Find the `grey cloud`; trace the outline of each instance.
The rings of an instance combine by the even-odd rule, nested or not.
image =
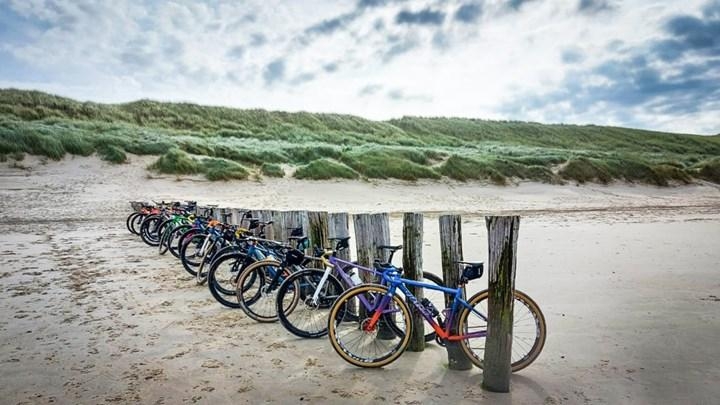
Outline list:
[[[355,20],[360,16],[360,12],[356,10],[330,19],[324,20],[310,27],[305,30],[305,34],[329,35],[342,28],[343,28]]]
[[[578,11],[588,14],[594,14],[605,11],[611,10],[615,7],[609,3],[611,2],[605,0],[580,0],[578,4]]]
[[[528,3],[537,0],[509,0],[507,3],[507,7],[514,10],[518,10],[526,3]]]
[[[311,81],[315,79],[315,74],[308,72],[307,72],[299,74],[292,79],[290,80],[290,84],[295,85],[299,85]]]
[[[359,0],[357,4],[357,8],[361,9],[364,8],[370,8],[382,6],[392,3],[398,3],[406,1],[404,0]]]
[[[387,98],[396,101],[402,101],[400,100],[409,101],[422,101],[427,102],[432,101],[432,97],[427,95],[413,94],[408,94],[402,89],[397,88],[395,89],[390,89],[387,93]]]
[[[580,50],[576,48],[569,48],[562,51],[561,58],[564,64],[574,64],[582,62],[585,58],[584,53]]]
[[[249,44],[254,47],[258,47],[264,45],[267,41],[267,40],[264,34],[260,33],[253,33],[250,38],[250,42]]]
[[[365,86],[358,91],[358,96],[363,97],[367,96],[371,96],[378,93],[381,89],[382,91],[382,86],[378,84],[370,84]]]
[[[244,46],[238,45],[234,46],[228,50],[226,54],[229,58],[234,59],[240,59],[244,56],[245,50]]]
[[[680,15],[670,18],[664,26],[666,37],[650,40],[638,47],[630,48],[619,41],[613,41],[607,45],[617,55],[585,71],[576,69],[569,72],[557,89],[545,94],[521,94],[503,109],[512,116],[531,111],[549,112],[558,111],[567,114],[566,107],[559,109],[559,105],[572,105],[572,114],[583,114],[600,109],[605,116],[616,118],[627,125],[633,122],[633,117],[626,113],[632,109],[639,108],[651,113],[673,115],[693,114],[716,109],[720,94],[720,12],[720,2],[714,2],[703,8],[703,17]],[[563,116],[557,115],[545,119],[562,120]],[[563,54],[564,60],[576,58],[570,54]],[[690,52],[693,58],[684,58]]]
[[[414,49],[418,47],[418,41],[412,38],[408,38],[394,41],[389,37],[389,42],[395,42],[391,47],[382,53],[382,59],[384,63],[388,63],[397,57],[401,55],[409,52]]]
[[[482,14],[483,11],[481,3],[468,3],[460,6],[456,11],[454,15],[454,19],[463,23],[473,23],[477,21]]]
[[[337,71],[339,66],[337,62],[332,62],[334,63],[329,63],[324,65],[323,68],[324,71],[328,73],[333,73]]]
[[[558,90],[542,95],[522,95],[504,108],[507,113],[515,114],[519,111],[542,110],[563,102],[572,104],[574,113],[581,114],[588,112],[592,108],[602,104],[610,112],[625,110],[629,108],[640,107],[672,114],[681,114],[702,111],[707,104],[715,102],[720,96],[720,87],[717,78],[706,77],[705,73],[710,70],[717,69],[720,62],[716,61],[687,65],[682,73],[670,76],[666,75],[660,70],[651,66],[647,59],[640,55],[629,59],[607,61],[588,71],[573,71],[565,77]],[[593,77],[601,77],[605,79],[602,84],[594,84]]]
[[[123,63],[132,67],[139,68],[147,68],[153,65],[154,61],[153,55],[148,52],[141,50],[131,50],[133,49],[124,51],[120,55],[120,59]]]
[[[439,25],[443,23],[445,16],[445,12],[433,10],[428,8],[415,12],[407,10],[403,10],[398,13],[395,18],[396,23],[400,24],[417,25]]]
[[[438,49],[444,50],[449,48],[450,46],[450,41],[448,37],[444,32],[440,31],[438,31],[433,35],[432,42],[433,46]]]
[[[714,12],[712,7],[717,3],[710,3],[704,10],[704,20],[694,16],[684,15],[676,16],[668,20],[664,27],[665,32],[671,36],[654,42],[649,47],[653,55],[666,62],[671,62],[679,59],[685,54],[691,52],[710,57],[720,57],[720,11]],[[720,10],[720,6],[716,7]]]
[[[285,63],[284,59],[277,59],[270,63],[267,64],[263,72],[263,76],[265,83],[269,85],[281,80],[285,77]]]

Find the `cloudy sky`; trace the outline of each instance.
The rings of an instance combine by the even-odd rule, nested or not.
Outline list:
[[[458,0],[454,1],[346,0],[168,1],[0,0],[0,87],[34,88],[83,100],[121,102],[144,98],[252,108],[350,113],[378,120],[406,115],[447,116],[551,122],[608,124],[680,132],[720,134],[720,0]]]

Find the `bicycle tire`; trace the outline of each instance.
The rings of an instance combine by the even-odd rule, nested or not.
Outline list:
[[[171,231],[170,235],[166,241],[167,246],[169,251],[174,257],[179,258],[180,239],[188,230],[192,229],[192,225],[188,224],[184,224],[177,226]]]
[[[511,370],[517,372],[527,367],[538,357],[544,346],[546,335],[546,326],[545,319],[538,305],[526,294],[516,289],[514,298]],[[487,328],[486,322],[478,316],[473,316],[472,321],[478,325],[472,325],[468,319],[473,313],[477,306],[487,305],[488,290],[483,290],[472,296],[468,301],[473,310],[466,308],[460,313],[457,323],[457,331],[463,331],[481,328]],[[484,353],[485,336],[477,338],[460,340],[461,347],[473,364],[482,369]],[[478,311],[487,315],[487,310],[482,308]],[[526,322],[528,314],[533,322]]]
[[[176,243],[177,248],[177,258],[181,260],[181,251],[184,244],[191,239],[193,235],[200,233],[204,233],[203,229],[197,228],[190,228],[181,234]]]
[[[140,236],[140,227],[142,223],[147,215],[142,213],[137,213],[137,215],[133,217],[130,223],[130,225],[132,232],[136,235]]]
[[[180,256],[183,267],[188,273],[194,277],[198,276],[196,270],[200,263],[194,259],[198,256],[199,249],[207,236],[205,233],[196,233],[191,236],[182,246],[180,250]]]
[[[152,215],[145,218],[142,223],[140,229],[140,234],[141,238],[147,245],[155,247],[159,244],[159,237],[157,233],[159,226],[163,221],[161,216],[157,215]]]
[[[279,287],[276,302],[279,321],[288,331],[297,336],[305,338],[317,338],[327,335],[329,310],[334,302],[342,293],[344,289],[340,281],[330,273],[322,289],[316,302],[311,301],[325,272],[319,269],[304,269],[290,275]],[[295,292],[300,291],[298,304],[291,310],[286,310],[282,304],[285,300],[285,295],[289,293],[291,289]]]
[[[237,299],[235,288],[238,278],[243,269],[245,260],[255,261],[251,258],[248,258],[246,254],[241,252],[234,252],[221,255],[213,262],[209,271],[207,283],[211,294],[218,302],[224,306],[235,309],[239,309],[240,305]],[[247,283],[254,283],[254,280],[250,279]],[[225,273],[224,276],[219,273]]]
[[[276,322],[278,318],[277,303],[276,305],[277,293],[280,283],[273,283],[274,272],[281,271],[281,277],[288,277],[290,274],[288,270],[280,267],[280,262],[273,260],[262,260],[254,263],[245,268],[241,273],[236,284],[236,295],[241,308],[247,316],[258,322],[267,323]],[[299,298],[299,294],[295,294],[286,301],[287,310],[291,310],[297,303]],[[250,278],[254,278],[252,284],[247,280]]]
[[[138,212],[132,212],[134,213],[129,214],[126,220],[126,226],[129,232],[133,234],[137,234],[136,231],[132,228],[131,224],[135,216],[142,215]]]
[[[196,283],[199,285],[203,285],[207,280],[208,271],[202,271],[210,268],[216,254],[219,250],[218,246],[220,242],[217,240],[211,240],[202,257],[200,263],[196,272]]]
[[[358,367],[371,368],[382,367],[395,361],[407,348],[413,326],[410,315],[410,311],[405,301],[397,295],[393,295],[389,310],[402,314],[404,327],[403,333],[399,334],[393,330],[391,334],[386,332],[384,337],[378,322],[374,328],[367,330],[362,326],[367,324],[374,310],[389,290],[386,286],[375,284],[362,284],[347,290],[336,300],[331,309],[328,322],[328,334],[332,347],[345,361]],[[385,346],[385,352],[371,357],[360,352],[360,348],[353,349],[349,346],[354,342],[364,343],[364,346],[382,349]],[[371,308],[369,312],[362,300],[367,301]],[[400,323],[394,320],[393,324],[396,328],[400,328]]]

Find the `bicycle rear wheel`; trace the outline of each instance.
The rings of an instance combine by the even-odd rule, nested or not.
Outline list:
[[[382,367],[394,361],[404,352],[408,345],[411,333],[412,323],[408,307],[404,300],[395,294],[384,308],[379,308],[388,291],[387,287],[375,284],[363,284],[347,290],[334,303],[330,312],[328,326],[328,333],[330,341],[335,351],[346,361],[356,366],[370,368]],[[382,311],[381,320],[371,321],[377,310]]]
[[[544,316],[535,302],[523,292],[515,290],[513,306],[513,324],[511,364],[512,371],[516,372],[530,365],[538,356],[542,350],[546,337],[546,326]],[[465,334],[487,330],[487,322],[480,315],[487,316],[488,291],[484,290],[471,297],[467,302],[472,306],[472,310],[465,308],[458,317],[458,332]],[[460,341],[462,349],[476,366],[482,368],[486,338],[483,336],[474,338],[465,339]]]

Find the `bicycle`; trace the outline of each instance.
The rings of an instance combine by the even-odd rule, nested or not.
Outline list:
[[[293,273],[278,287],[277,300],[277,314],[282,325],[290,332],[300,337],[307,338],[317,338],[327,335],[327,323],[330,307],[346,289],[363,283],[357,272],[376,273],[373,269],[367,268],[355,263],[338,258],[337,253],[342,252],[349,247],[348,241],[350,237],[328,239],[337,242],[335,249],[322,252],[319,256],[326,270],[314,269],[307,269]],[[296,305],[292,307],[285,306],[286,294],[294,294],[299,288],[304,298]],[[423,272],[424,280],[439,285],[443,285],[442,279],[434,274]],[[381,246],[378,248],[390,251],[390,262],[395,252],[402,246]],[[431,331],[425,335],[425,341],[431,341],[435,339],[435,332]],[[442,294],[434,300],[443,300]]]
[[[383,284],[363,284],[347,290],[336,300],[331,309],[328,324],[328,333],[332,347],[344,360],[358,367],[377,368],[392,363],[406,350],[413,326],[407,301],[418,310],[427,323],[436,331],[438,343],[457,342],[473,364],[482,369],[485,339],[487,335],[487,311],[485,307],[488,296],[488,290],[480,291],[467,300],[463,299],[463,287],[468,281],[482,277],[483,268],[480,262],[457,262],[465,265],[462,271],[460,286],[456,288],[443,287],[403,278],[397,268],[388,263],[375,263],[376,270],[381,271]],[[546,336],[546,326],[544,316],[536,303],[523,292],[515,290],[511,370],[516,372],[530,365],[538,356],[543,348]],[[449,307],[441,312],[425,302],[419,302],[406,286],[411,286],[441,291],[452,298]],[[398,290],[405,294],[406,300],[399,298]]]

